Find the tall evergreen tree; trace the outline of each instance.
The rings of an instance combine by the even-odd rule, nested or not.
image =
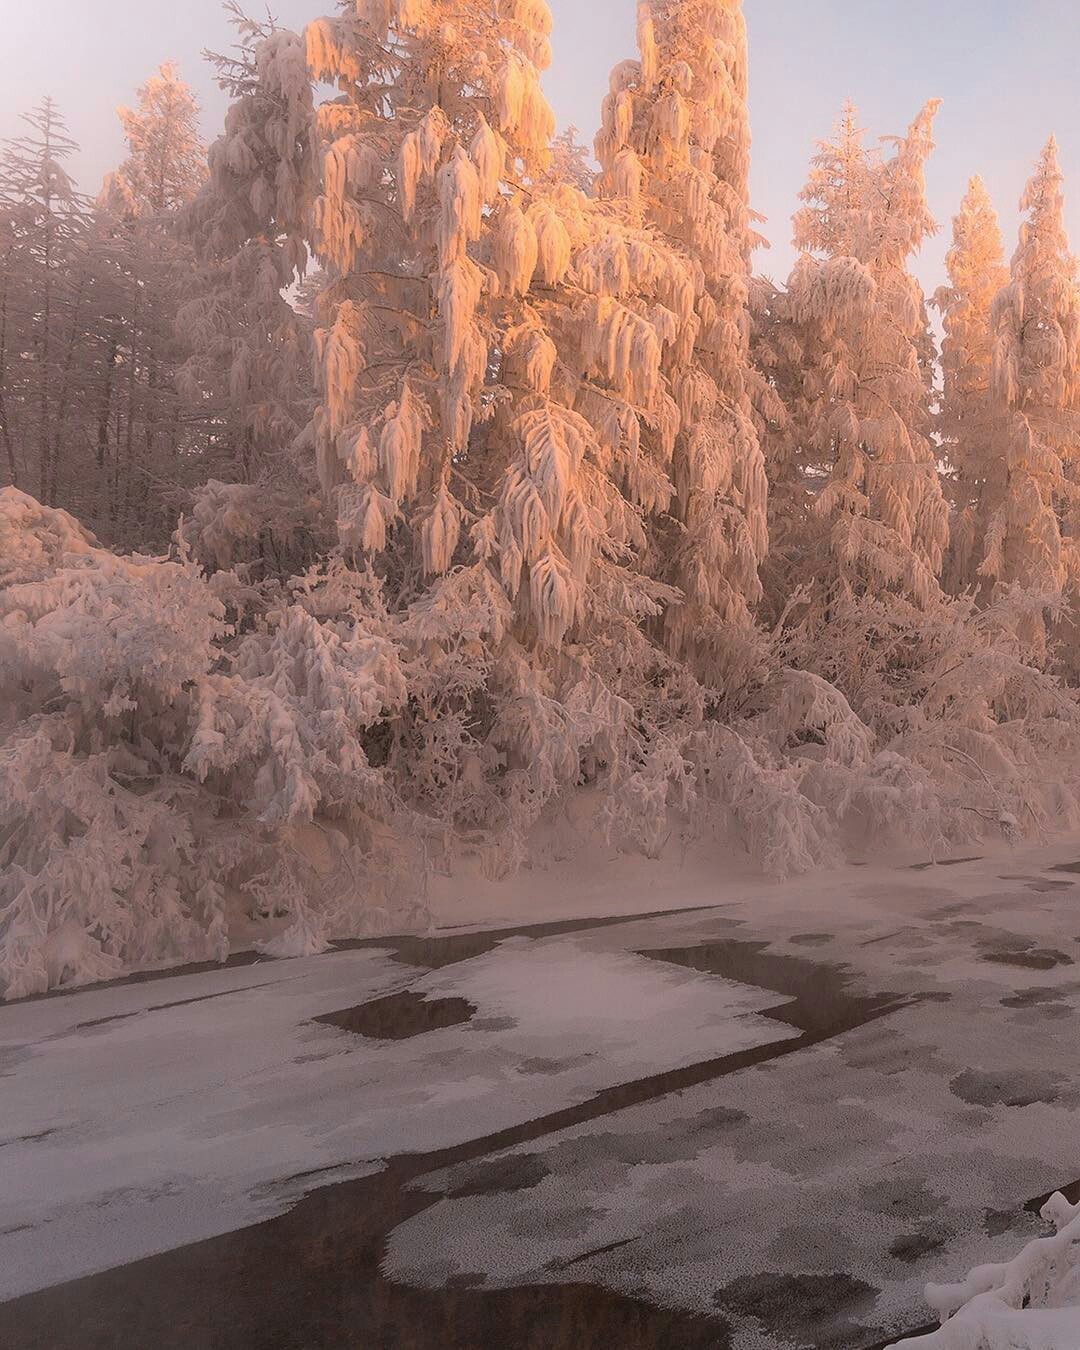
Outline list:
[[[138,89],[138,106],[134,109],[123,107],[117,111],[130,153],[113,177],[116,189],[131,212],[143,216],[175,212],[191,201],[206,175],[206,152],[198,131],[198,105],[192,90],[181,78],[174,63],[166,62]]]
[[[1051,602],[1063,592],[1070,578],[1076,576],[1077,563],[1071,531],[1063,536],[1062,524],[1076,503],[1075,466],[1080,456],[1080,304],[1076,261],[1069,248],[1064,215],[1064,184],[1055,138],[1050,137],[1022,199],[1020,208],[1026,213],[1011,264],[1011,280],[994,301],[992,320],[994,329],[993,386],[999,417],[1005,421],[1007,482],[1004,494],[990,523],[982,572],[999,583],[1043,592]],[[1045,641],[1045,623],[1035,618],[1022,634],[1039,650]]]
[[[795,243],[803,251],[789,281],[783,317],[790,334],[788,350],[800,368],[788,382],[794,394],[791,412],[793,432],[803,446],[803,470],[823,537],[802,553],[801,564],[812,575],[818,620],[826,618],[836,600],[869,590],[893,589],[922,606],[936,597],[948,532],[948,516],[930,436],[933,344],[923,294],[908,265],[934,227],[925,198],[924,164],[931,150],[936,101],[927,105],[885,158],[865,153],[852,108],[846,108],[835,143],[824,143],[803,196],[807,204],[795,217]]]
[[[312,356],[310,322],[287,294],[304,280],[308,259],[306,231],[318,173],[311,80],[302,36],[248,20],[237,9],[233,18],[242,39],[234,55],[215,57],[221,85],[232,97],[223,133],[209,149],[209,179],[184,215],[185,234],[194,242],[198,264],[191,295],[180,310],[179,322],[190,338],[190,353],[181,372],[181,384],[193,400],[204,398],[214,411],[220,453],[211,475],[248,486],[261,480],[264,493],[296,479],[297,458],[291,450],[312,414]]]
[[[741,687],[756,650],[751,609],[762,594],[757,570],[767,550],[766,477],[750,400],[748,294],[753,233],[748,199],[749,149],[746,28],[740,0],[658,0],[639,9],[640,62],[615,68],[596,145],[606,193],[626,198],[690,267],[692,319],[670,354],[672,470],[676,491],[669,527],[658,545],[662,575],[680,588],[685,599],[667,610],[667,630],[674,650],[693,658],[697,672],[709,681]]]
[[[947,581],[949,589],[956,593],[974,584],[989,523],[999,509],[1006,490],[1005,440],[991,390],[994,338],[990,319],[994,300],[1009,278],[998,217],[981,177],[972,178],[953,226],[953,242],[946,259],[950,284],[937,292],[933,301],[941,313],[944,335],[941,351],[943,390],[938,426],[949,469],[949,482],[954,511]]]

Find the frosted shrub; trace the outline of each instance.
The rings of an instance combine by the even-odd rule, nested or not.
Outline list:
[[[264,912],[292,913],[297,924],[329,933],[335,921],[354,932],[388,898],[366,873],[372,857],[390,859],[375,822],[389,801],[361,743],[365,732],[405,696],[395,647],[357,622],[324,623],[294,603],[268,612],[245,638],[231,641],[224,605],[195,563],[117,556],[101,549],[70,517],[9,488],[0,493],[0,945],[0,981],[8,998],[148,965],[225,956],[229,948],[225,904],[228,888],[245,887]]]
[[[171,562],[120,559],[98,548],[66,513],[44,508],[13,489],[4,489],[0,502],[0,679],[3,689],[0,760],[0,979],[9,998],[61,983],[94,979],[132,965],[219,954],[223,936],[222,891],[209,856],[196,847],[186,785],[173,776],[170,750],[183,736],[187,690],[211,665],[225,629],[223,608],[193,569]]]

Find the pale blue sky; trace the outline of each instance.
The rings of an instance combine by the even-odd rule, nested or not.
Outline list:
[[[873,135],[901,132],[926,97],[942,96],[937,150],[928,174],[931,204],[944,228],[917,268],[927,287],[940,283],[949,224],[971,172],[982,172],[999,207],[1011,252],[1022,185],[1048,133],[1057,132],[1069,181],[1069,215],[1074,246],[1080,247],[1080,0],[745,0],[751,36],[754,206],[769,218],[764,230],[775,246],[757,259],[762,270],[783,277],[791,262],[789,222],[815,140],[827,132],[844,97],[854,96]],[[84,148],[77,167],[84,187],[92,191],[123,150],[114,112],[161,59],[174,58],[200,95],[208,138],[220,124],[224,103],[199,55],[204,46],[227,46],[230,36],[218,0],[0,0],[5,41],[0,50],[0,136],[17,130],[17,113],[48,92],[59,101]],[[634,0],[555,0],[555,61],[545,83],[561,124],[574,122],[591,141],[611,64],[634,53]],[[323,0],[274,0],[279,21],[298,27],[330,7]]]

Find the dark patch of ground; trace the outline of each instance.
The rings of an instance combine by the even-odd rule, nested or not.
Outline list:
[[[914,1264],[927,1255],[939,1251],[945,1244],[948,1238],[941,1234],[918,1232],[899,1236],[888,1246],[890,1255],[907,1264]]]
[[[983,1225],[988,1236],[993,1238],[1010,1231],[1017,1223],[1017,1216],[1013,1211],[985,1208],[983,1214]]]
[[[1054,891],[1071,889],[1076,883],[1070,882],[1053,880],[1048,878],[1028,875],[1002,875],[1001,879],[1009,881],[1017,881],[1026,883],[1028,889],[1042,893],[1046,893]]]
[[[445,1193],[450,1199],[514,1192],[531,1189],[537,1186],[550,1174],[550,1170],[539,1153],[505,1155],[473,1164],[464,1171]]]
[[[1000,999],[1002,1006],[1013,1008],[1026,1008],[1041,1005],[1066,1002],[1068,991],[1062,987],[1051,987],[1035,986],[1017,990],[1014,995]]]
[[[982,860],[982,856],[967,856],[958,858],[930,860],[910,865],[909,870],[923,871],[936,866],[953,866]]]
[[[741,1277],[716,1292],[714,1302],[724,1311],[754,1318],[764,1329],[787,1345],[806,1350],[853,1350],[864,1342],[868,1332],[866,1324],[854,1320],[860,1313],[870,1316],[879,1290],[847,1274],[763,1274]]]
[[[844,966],[768,951],[770,943],[722,939],[684,948],[642,950],[639,955],[709,973],[783,994],[791,1000],[761,1014],[800,1029],[808,1038],[823,1039],[860,1026],[901,1005],[897,995],[870,995],[853,992],[854,973]]]
[[[1055,949],[1032,948],[1028,950],[1016,950],[985,952],[981,953],[981,959],[989,963],[1006,965],[1024,969],[1047,970],[1063,965],[1071,965],[1075,962],[1069,955]]]
[[[1018,1107],[1030,1105],[1036,1102],[1054,1102],[1063,1078],[1057,1073],[1019,1070],[998,1072],[984,1072],[976,1070],[966,1070],[951,1081],[949,1086],[954,1095],[971,1105],[992,1106],[999,1104]]]
[[[947,1203],[945,1197],[931,1191],[921,1182],[913,1183],[908,1179],[899,1180],[883,1179],[859,1187],[860,1199],[869,1209],[884,1213],[891,1213],[895,1218],[917,1221],[942,1210]]]
[[[466,1023],[476,1014],[477,1008],[466,999],[459,997],[428,999],[412,991],[403,991],[366,1002],[351,1008],[314,1017],[315,1022],[335,1027],[367,1038],[390,1040],[406,1039],[432,1031]]]
[[[1075,964],[1072,957],[1057,949],[1037,947],[1033,941],[1016,934],[998,930],[990,930],[984,937],[977,939],[975,945],[979,958],[985,962],[1032,970],[1049,970],[1058,966]]]

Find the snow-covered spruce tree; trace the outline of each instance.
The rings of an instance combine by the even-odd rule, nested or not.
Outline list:
[[[191,398],[204,398],[214,410],[215,463],[207,467],[214,477],[234,484],[230,491],[217,482],[211,495],[217,504],[233,503],[235,523],[260,521],[273,531],[281,507],[286,509],[276,528],[296,531],[310,511],[314,495],[298,474],[299,458],[292,448],[312,414],[311,333],[307,318],[286,295],[304,279],[308,258],[305,229],[316,182],[313,100],[304,41],[298,34],[249,21],[234,7],[233,21],[241,37],[233,55],[214,57],[220,85],[233,97],[223,132],[209,150],[209,178],[183,218],[184,229],[195,244],[198,264],[192,296],[182,307],[177,319],[192,348],[178,379]],[[228,524],[220,518],[211,560],[228,565],[239,538],[222,554]],[[209,523],[210,497],[203,495],[198,512]]]
[[[578,140],[578,128],[570,124],[554,138],[551,145],[551,158],[548,173],[553,181],[567,183],[578,188],[587,195],[592,195],[595,189],[597,174],[592,164],[589,148]]]
[[[953,243],[946,260],[950,284],[937,291],[933,301],[941,313],[944,332],[940,358],[944,382],[938,424],[954,513],[946,578],[947,588],[955,594],[975,584],[989,524],[1001,506],[1006,487],[1006,439],[1001,415],[992,398],[993,334],[990,315],[996,295],[1007,284],[1008,275],[998,218],[982,178],[973,176],[953,226]]]
[[[760,655],[750,611],[761,595],[758,570],[767,548],[766,477],[750,399],[748,296],[753,235],[748,198],[750,137],[747,101],[747,40],[741,0],[655,0],[639,7],[639,62],[624,62],[613,71],[595,149],[603,170],[602,191],[656,227],[689,268],[694,281],[693,312],[681,345],[671,353],[668,375],[674,404],[673,475],[677,493],[656,543],[662,575],[683,590],[683,601],[667,610],[666,625],[673,652],[690,659],[695,672],[711,684],[741,690]]]
[[[910,259],[934,227],[925,199],[924,164],[932,148],[931,131],[939,101],[930,101],[888,157],[870,156],[862,146],[853,111],[846,108],[835,142],[824,142],[803,195],[806,205],[795,217],[795,243],[803,252],[788,282],[787,306],[803,367],[800,395],[789,411],[813,476],[806,481],[824,537],[800,559],[815,578],[810,620],[825,621],[839,600],[864,591],[894,590],[920,606],[935,599],[948,533],[948,516],[930,436],[932,342],[922,290],[908,268]]]
[[[812,232],[817,242],[817,256],[800,258],[799,276],[810,275],[832,282],[826,297],[831,321],[828,333],[817,334],[813,316],[795,308],[791,278],[787,287],[757,276],[751,289],[751,347],[753,362],[773,394],[772,407],[757,409],[759,435],[767,458],[769,551],[764,579],[765,613],[775,620],[805,577],[819,574],[827,547],[827,523],[813,511],[816,498],[830,470],[831,440],[824,454],[809,425],[822,396],[831,409],[833,396],[828,386],[821,393],[822,373],[810,368],[819,356],[827,367],[836,362],[836,354],[828,352],[828,343],[840,341],[836,330],[841,306],[851,315],[863,308],[871,290],[869,277],[853,256],[867,221],[867,201],[875,195],[873,183],[881,168],[880,149],[868,150],[856,107],[849,99],[844,105],[832,138],[820,141],[799,199],[808,204],[797,212],[792,223],[800,240]],[[813,269],[830,258],[849,259],[826,274]]]
[[[197,130],[198,106],[190,87],[182,80],[174,63],[166,62],[138,89],[138,108],[120,107],[118,114],[129,151],[128,157],[107,181],[105,192],[115,192],[126,209],[122,213],[148,217],[176,211],[188,203],[206,175],[205,149]]]
[[[981,571],[1003,587],[1014,585],[1043,593],[1051,610],[1077,572],[1073,525],[1077,503],[1076,464],[1080,456],[1080,300],[1076,261],[1071,253],[1065,227],[1063,181],[1055,139],[1050,139],[1022,199],[1021,209],[1027,213],[1012,261],[1010,282],[995,298],[992,319],[994,331],[993,388],[998,417],[1007,422],[1007,484],[990,523]],[[1044,619],[1035,614],[1020,634],[1040,655],[1047,639]],[[1062,523],[1068,516],[1070,529],[1063,534]]]
[[[324,590],[301,583],[262,615],[245,615],[244,636],[231,637],[226,608],[240,612],[248,589],[230,572],[206,576],[181,552],[171,560],[120,556],[104,549],[65,512],[44,507],[14,488],[0,489],[0,995],[10,998],[145,967],[227,956],[230,926],[244,911],[292,918],[270,949],[283,955],[319,950],[331,935],[414,924],[417,887],[395,891],[405,842],[385,825],[395,805],[365,749],[387,715],[404,701],[406,684],[393,642],[341,615]]]

